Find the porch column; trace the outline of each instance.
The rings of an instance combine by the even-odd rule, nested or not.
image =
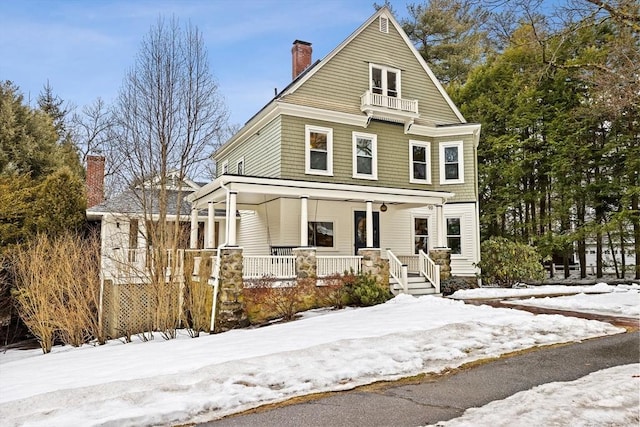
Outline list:
[[[304,195],[300,199],[300,247],[308,247],[308,196]]]
[[[214,204],[211,200],[210,202],[208,202],[207,234],[206,249],[210,249],[214,248],[215,242],[215,211]]]
[[[367,201],[366,204],[366,248],[373,248],[374,237],[373,226],[373,201]]]
[[[197,249],[198,241],[198,211],[196,207],[192,207],[191,211],[190,226],[190,249]]]
[[[236,208],[237,192],[231,191],[229,194],[229,199],[227,215],[227,224],[228,234],[227,241],[229,246],[237,246],[236,233]]]
[[[446,224],[443,211],[443,205],[436,205],[437,234],[437,243],[436,247],[442,248],[447,246],[446,241]]]

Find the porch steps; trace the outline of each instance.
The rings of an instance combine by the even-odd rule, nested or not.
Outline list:
[[[410,274],[408,278],[408,290],[409,294],[414,296],[431,295],[436,294],[435,288],[423,277],[416,275]],[[402,287],[395,279],[391,277],[389,284],[391,292],[395,295],[402,293]]]

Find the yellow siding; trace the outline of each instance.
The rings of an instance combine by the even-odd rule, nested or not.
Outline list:
[[[293,93],[283,98],[285,102],[356,114],[363,114],[360,110],[360,97],[369,87],[369,63],[401,69],[401,97],[405,99],[418,99],[420,118],[415,122],[419,124],[448,124],[461,122],[444,99],[400,34],[391,25],[388,33],[381,33],[378,28],[378,19],[373,22],[328,62],[323,65],[315,74]]]

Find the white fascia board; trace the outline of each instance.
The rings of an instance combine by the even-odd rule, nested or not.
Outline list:
[[[347,113],[339,112],[312,107],[304,106],[282,102],[278,102],[277,109],[282,115],[286,115],[330,122],[338,123],[366,128],[368,121],[367,115],[358,115]]]
[[[276,117],[278,116],[277,105],[275,101],[273,101],[269,104],[246,124],[219,149],[213,154],[212,158],[216,159],[224,155],[236,142],[241,141],[261,130],[264,126],[270,122]]]
[[[385,13],[385,14],[396,29],[421,65],[432,81],[441,95],[443,97],[454,113],[462,123],[466,123],[466,120],[451,99],[424,59],[410,40],[404,31],[391,13]],[[387,9],[382,7],[381,11],[385,11]]]
[[[441,191],[416,190],[382,187],[327,183],[311,181],[303,181],[242,176],[223,175],[194,194],[192,200],[197,208],[201,208],[209,201],[220,202],[225,200],[226,193],[225,188],[231,191],[235,191],[239,194],[245,193],[252,194],[268,194],[280,197],[298,197],[303,194],[313,198],[343,200],[349,200],[374,201],[392,203],[437,204],[442,204],[448,199],[454,196],[454,193]]]
[[[474,135],[476,144],[479,137],[481,125],[479,124],[468,124],[448,126],[437,127],[413,124],[410,128],[407,134],[431,137],[449,137],[469,135]]]
[[[241,141],[245,140],[250,136],[255,134],[276,117],[283,115],[306,118],[357,126],[366,128],[368,121],[367,116],[333,111],[318,108],[292,104],[280,101],[273,101],[269,106],[236,134],[222,147],[214,154],[213,158],[216,159],[225,155],[228,150]]]
[[[386,16],[391,16],[386,6],[383,7],[375,13],[357,29],[341,43],[321,60],[319,63],[295,83],[289,87],[286,91],[281,94],[281,96],[285,96],[294,92],[312,76],[335,56],[348,44],[376,19],[383,14]]]

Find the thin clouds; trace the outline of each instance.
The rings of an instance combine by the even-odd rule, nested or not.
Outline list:
[[[313,42],[315,60],[323,57],[373,13],[372,0],[330,0],[321,2],[304,0],[169,1],[165,0],[83,2],[77,1],[28,1],[22,2],[0,2],[0,50],[4,58],[0,66],[0,79],[14,81],[24,93],[36,96],[48,79],[56,94],[65,100],[80,106],[90,103],[99,96],[108,102],[115,98],[123,75],[133,62],[141,41],[160,16],[176,16],[182,23],[191,22],[202,31],[209,54],[212,70],[228,103],[232,123],[243,123],[271,99],[275,87],[282,89],[290,80],[290,48],[294,38]]]

